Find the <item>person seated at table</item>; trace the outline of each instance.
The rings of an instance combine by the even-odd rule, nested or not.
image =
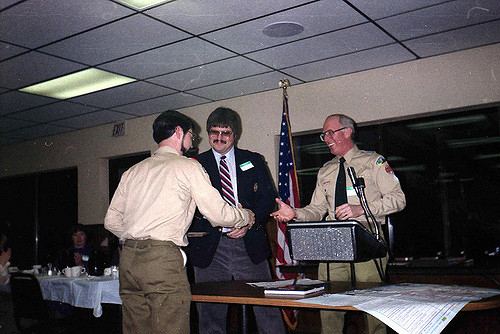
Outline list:
[[[9,282],[10,277],[8,268],[10,264],[9,259],[10,261],[11,255],[11,249],[8,247],[7,242],[7,236],[4,232],[0,231],[0,286],[6,286]]]
[[[0,227],[0,333],[17,333],[13,311],[13,307],[9,284],[10,276],[8,268],[10,264],[9,262],[11,257],[11,250],[7,244],[7,234]]]
[[[70,248],[60,251],[59,258],[57,262],[58,269],[61,270],[66,267],[78,266],[82,266],[88,269],[88,263],[91,253],[91,248],[87,241],[87,233],[82,225],[76,225],[70,230],[70,234],[72,239],[72,245]]]

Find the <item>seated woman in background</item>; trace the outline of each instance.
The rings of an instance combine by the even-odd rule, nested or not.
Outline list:
[[[88,270],[88,263],[91,253],[91,248],[87,241],[87,235],[85,230],[82,225],[76,225],[70,230],[72,241],[72,247],[60,251],[59,258],[57,262],[57,266],[59,270],[60,270],[66,267],[78,266],[83,266]]]

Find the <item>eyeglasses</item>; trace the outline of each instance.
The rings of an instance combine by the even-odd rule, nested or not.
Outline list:
[[[218,137],[219,135],[224,138],[229,138],[233,133],[233,132],[228,130],[224,131],[210,130],[209,133],[210,136],[213,137]]]
[[[193,132],[190,130],[186,131],[190,134],[192,140],[195,140],[197,135]]]
[[[332,138],[335,133],[342,130],[348,128],[346,127],[342,127],[342,128],[335,130],[328,130],[320,134],[319,136],[321,140],[321,141],[325,141],[325,137],[329,137]]]

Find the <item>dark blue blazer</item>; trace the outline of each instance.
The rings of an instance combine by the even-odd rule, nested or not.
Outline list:
[[[274,210],[276,193],[265,160],[260,154],[235,148],[235,155],[238,191],[238,199],[242,206],[251,210],[255,213],[255,223],[252,228],[247,231],[244,240],[247,252],[252,262],[256,264],[268,258],[270,254],[269,241],[267,237],[266,225],[270,218],[270,213]],[[222,227],[214,227],[197,210],[191,226],[188,232],[209,232],[204,237],[189,237],[189,245],[185,248],[189,255],[191,263],[196,267],[205,268],[211,263],[218,245],[222,232]],[[218,167],[213,152],[209,150],[198,155],[195,159],[199,161],[208,173],[213,186],[221,192],[221,184]],[[241,165],[249,162],[254,166],[246,170],[242,170]]]

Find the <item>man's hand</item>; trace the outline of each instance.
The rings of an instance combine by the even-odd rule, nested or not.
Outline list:
[[[296,216],[296,211],[291,207],[287,204],[282,201],[278,198],[276,198],[276,202],[278,203],[279,210],[276,211],[270,214],[276,220],[280,222],[287,222],[295,218]]]
[[[9,261],[11,257],[11,250],[9,247],[7,250],[2,252],[0,255],[0,265],[5,266]]]
[[[351,218],[355,218],[361,216],[364,212],[361,206],[362,205],[351,205],[346,203],[340,206],[335,209],[335,215],[338,220],[346,220]]]
[[[75,251],[74,256],[75,265],[80,266],[83,264],[82,261],[82,254],[78,253],[76,253]]]
[[[243,210],[246,210],[250,218],[250,221],[249,221],[247,226],[244,226],[249,229],[250,228],[254,225],[255,221],[255,216],[254,212],[249,209],[243,208]],[[241,204],[237,204],[240,206],[241,206]]]
[[[249,226],[245,226],[245,227],[239,229],[235,229],[227,234],[228,237],[233,238],[241,238],[245,236],[247,232],[250,227]]]

